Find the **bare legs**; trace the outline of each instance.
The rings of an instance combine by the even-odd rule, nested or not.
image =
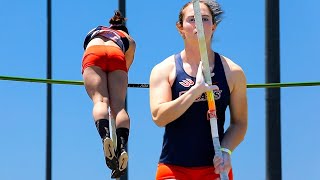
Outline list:
[[[107,83],[107,74],[97,67],[88,67],[90,68],[86,68],[83,74],[84,84],[87,92],[93,103],[93,112],[92,110],[94,122],[100,119],[108,119],[109,113],[108,115],[109,97]]]
[[[112,72],[107,73],[103,71],[98,67],[94,66],[85,69],[83,74],[84,84],[87,92],[89,96],[93,102],[93,117],[99,133],[103,142],[105,157],[107,166],[112,170],[111,178],[117,178],[124,174],[127,168],[128,156],[126,150],[126,145],[128,140],[130,124],[130,120],[128,115],[125,109],[125,103],[127,88],[128,80],[127,73],[121,70],[117,70]],[[112,115],[116,122],[117,144],[117,149],[116,152],[113,146],[113,142],[110,137],[109,122],[109,114],[108,109],[109,105],[111,110]]]
[[[117,70],[119,71],[115,71],[108,73],[108,82],[110,97],[111,112],[116,121],[116,127],[119,128],[121,127],[128,128],[129,130],[130,126],[129,117],[125,109],[125,102],[127,90],[128,80],[127,73],[123,71]]]
[[[92,100],[94,105],[93,108],[93,117],[95,121],[102,119],[109,119],[108,109],[109,105],[111,108],[112,116],[116,119],[116,127],[119,128],[119,127],[130,128],[130,120],[128,115],[125,109],[125,101],[127,89],[128,80],[127,73],[123,71],[119,70],[107,73],[104,72],[98,67],[93,66],[93,67],[86,68],[83,74],[84,84],[86,89],[89,96]]]

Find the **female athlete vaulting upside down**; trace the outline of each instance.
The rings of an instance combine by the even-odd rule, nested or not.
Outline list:
[[[87,35],[84,41],[84,48],[85,50],[82,61],[82,71],[85,88],[93,103],[93,118],[100,136],[102,140],[104,153],[107,166],[112,170],[111,178],[118,178],[126,172],[128,159],[128,155],[126,151],[126,146],[128,141],[130,125],[130,119],[128,114],[125,109],[125,101],[128,83],[128,72],[130,67],[133,62],[136,45],[134,40],[129,34],[127,27],[125,25],[126,20],[119,11],[116,11],[114,16],[109,20],[110,26],[99,26],[91,30]],[[117,146],[116,150],[114,146],[110,136],[109,117],[108,107],[111,107],[111,113],[116,122]]]

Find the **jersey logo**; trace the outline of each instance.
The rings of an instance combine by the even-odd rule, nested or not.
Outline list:
[[[217,85],[213,85],[214,87],[213,92],[214,98],[215,100],[219,100],[221,98],[222,92]],[[207,101],[207,94],[205,93],[201,94],[195,101],[196,102]],[[179,97],[180,96],[187,92],[188,91],[180,91],[179,93]],[[180,84],[182,83],[180,82],[179,82]]]
[[[189,87],[195,84],[194,83],[191,79],[186,78],[186,79],[179,82],[179,84],[180,84],[184,87]]]
[[[216,90],[213,91],[214,97],[215,100],[219,100],[221,98],[222,90],[218,90],[220,89]]]

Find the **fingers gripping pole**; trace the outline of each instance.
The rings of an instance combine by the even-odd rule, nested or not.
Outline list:
[[[192,0],[193,4],[195,20],[198,38],[200,55],[201,55],[201,59],[203,66],[203,72],[205,80],[207,84],[212,85],[210,70],[209,65],[208,56],[205,38],[202,20],[202,17],[200,9],[200,1],[198,0]],[[213,140],[213,145],[215,150],[215,154],[220,157],[222,158],[222,153],[220,149],[220,145],[218,132],[217,123],[216,110],[213,92],[211,90],[210,92],[206,92],[209,110],[208,112],[208,116],[210,119],[211,132]],[[222,172],[220,175],[221,180],[229,180],[228,176],[226,172]]]

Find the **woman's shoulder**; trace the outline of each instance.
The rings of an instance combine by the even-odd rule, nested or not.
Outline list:
[[[109,28],[105,26],[99,25],[95,27],[91,29],[90,29],[86,36],[86,38],[89,37],[96,36],[94,35],[100,34],[98,33],[102,31],[100,30],[108,30]]]
[[[130,44],[130,45],[135,46],[136,46],[136,42],[133,38],[133,37],[127,34],[126,35],[126,36]]]
[[[125,32],[125,31],[120,30],[116,30],[116,32],[120,32],[118,34],[120,33],[120,36],[127,38],[129,42],[130,46],[134,46],[135,48],[136,44],[136,43],[133,37]]]
[[[170,55],[170,56],[166,58],[157,64],[152,68],[152,72],[156,73],[160,73],[163,74],[168,72],[168,73],[172,71],[175,67],[175,64],[174,55]]]
[[[166,82],[171,83],[175,76],[175,62],[174,55],[171,55],[154,66],[151,71],[150,78],[150,83],[160,82]]]
[[[159,69],[167,69],[171,67],[174,67],[175,59],[174,60],[174,55],[170,55],[170,56],[166,58],[154,66],[154,68]]]
[[[220,54],[221,59],[224,69],[225,73],[229,86],[230,90],[232,91],[233,88],[237,86],[242,84],[245,85],[246,83],[246,79],[245,74],[243,70],[240,65],[239,65],[229,58],[225,56]]]
[[[96,26],[89,31],[89,33],[93,31],[102,30],[110,29],[106,26],[100,25],[98,25]]]

